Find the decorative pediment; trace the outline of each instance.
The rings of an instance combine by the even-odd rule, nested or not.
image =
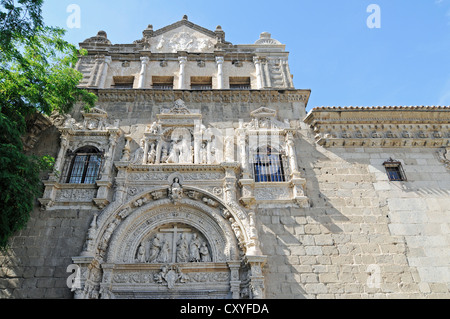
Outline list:
[[[186,106],[184,101],[180,99],[179,99],[175,101],[173,106],[171,109],[167,110],[162,110],[162,113],[169,114],[191,114],[191,112]]]
[[[277,111],[266,107],[261,107],[256,110],[252,111],[250,114],[251,116],[256,118],[267,117],[272,117],[272,118],[276,117]]]
[[[95,107],[93,108],[87,112],[83,111],[81,111],[81,115],[82,114],[84,118],[106,118],[107,116],[107,112],[102,109],[99,108],[99,107]]]

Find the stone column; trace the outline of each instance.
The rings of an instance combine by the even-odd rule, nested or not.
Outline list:
[[[185,66],[187,61],[187,57],[178,57],[180,69],[179,70],[179,84],[178,88],[181,89],[186,89],[185,80]]]
[[[291,176],[294,176],[299,177],[299,174],[297,160],[294,147],[294,141],[293,132],[288,132],[286,135],[286,149],[289,162]]]
[[[229,260],[228,265],[230,269],[230,289],[232,293],[232,298],[235,299],[239,299],[240,297],[240,286],[241,282],[239,276],[239,271],[241,262],[239,261],[230,261]]]
[[[105,86],[106,79],[109,66],[111,62],[111,58],[110,56],[106,56],[102,62],[100,67],[98,76],[97,77],[96,86],[99,88],[104,88]]]
[[[64,155],[66,152],[69,145],[69,141],[67,136],[65,135],[61,135],[60,149],[58,154],[57,159],[54,166],[54,171],[61,171],[62,165],[64,161]]]
[[[269,63],[267,59],[265,59],[263,63],[263,71],[265,82],[265,86],[263,87],[272,87],[270,76]]]
[[[138,87],[140,89],[144,88],[145,84],[145,80],[147,71],[147,67],[149,62],[149,57],[145,56],[140,58],[141,62],[141,68],[139,76]]]
[[[144,147],[143,161],[142,164],[147,164],[148,160],[149,143],[149,142],[148,138],[145,138]]]
[[[289,88],[293,88],[294,86],[292,76],[290,72],[289,64],[287,58],[281,60],[283,68],[283,72],[286,76],[287,80],[286,84]]]
[[[89,87],[91,87],[95,85],[94,80],[96,75],[98,71],[99,64],[102,63],[102,59],[97,57],[96,59],[95,57],[95,62],[91,72],[90,75],[87,85]]]
[[[250,273],[249,280],[250,278],[251,298],[254,299],[265,299],[265,294],[264,277],[262,273],[262,268],[265,262],[267,257],[262,255],[260,256],[246,256],[246,261],[250,267]]]
[[[218,56],[220,57],[216,57],[217,69],[218,67],[217,76],[217,89],[223,89],[223,67],[224,57]]]
[[[194,164],[199,164],[201,163],[200,152],[202,140],[201,122],[198,120],[195,121],[194,138]]]
[[[263,87],[262,76],[261,59],[260,57],[254,57],[253,60],[255,65],[256,71],[256,75],[257,89],[262,89]]]
[[[162,145],[162,139],[160,136],[157,142],[156,153],[155,165],[156,164],[160,164],[161,157]]]
[[[246,135],[244,129],[239,128],[237,134],[237,138],[238,150],[240,158],[240,161],[243,173],[243,178],[249,178],[251,174],[250,172],[249,165],[249,161],[247,157],[246,146]]]

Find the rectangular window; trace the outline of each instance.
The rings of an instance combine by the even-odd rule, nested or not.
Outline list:
[[[273,150],[269,147],[261,149],[258,149],[257,153],[253,157],[253,170],[255,182],[285,182],[285,177],[282,156],[281,154]]]
[[[134,80],[134,76],[114,76],[113,78],[113,82],[114,82],[112,86],[114,88],[133,88]]]
[[[398,161],[394,161],[392,158],[382,164],[385,166],[386,172],[390,181],[407,181],[406,176],[402,167],[402,163]]]
[[[65,170],[65,176],[61,179],[67,183],[76,184],[94,184],[98,178],[103,161],[103,153],[98,151],[96,148],[84,147],[75,152],[68,152],[67,157],[66,163],[67,167]]]
[[[153,76],[152,79],[152,87],[153,89],[164,90],[173,90],[173,85],[174,77],[172,76]]]
[[[195,76],[191,77],[191,89],[194,90],[211,90],[212,88],[212,77],[200,76]]]
[[[250,77],[230,77],[229,80],[229,85],[231,90],[247,90],[251,89]]]

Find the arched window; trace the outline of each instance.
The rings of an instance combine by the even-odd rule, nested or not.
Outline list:
[[[255,182],[285,182],[285,176],[283,166],[282,154],[280,154],[277,150],[273,149],[269,146],[265,146],[257,149],[256,153],[253,158],[254,162],[253,163],[254,176]]]
[[[68,162],[69,166],[67,171],[66,176],[63,180],[67,183],[82,184],[93,184],[98,178],[99,173],[101,166],[103,157],[103,153],[94,147],[87,146],[81,148],[74,152],[71,152],[67,155],[71,158]]]

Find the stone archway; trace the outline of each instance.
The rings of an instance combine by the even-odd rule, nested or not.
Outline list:
[[[72,258],[82,269],[82,286],[74,292],[76,298],[218,298],[261,297],[263,289],[260,267],[264,261],[245,254],[243,243],[250,241],[246,230],[229,215],[238,217],[230,213],[223,203],[212,197],[200,196],[198,190],[185,189],[181,197],[174,199],[170,187],[149,192],[136,196],[127,203],[103,212],[98,226],[94,221],[87,238],[85,249],[81,256]],[[179,242],[184,232],[188,246],[198,239],[197,249],[199,253],[196,261],[191,255],[186,261],[177,257]],[[156,259],[150,247],[155,240],[160,242],[155,245],[158,249]],[[164,250],[166,256],[160,256]]]

